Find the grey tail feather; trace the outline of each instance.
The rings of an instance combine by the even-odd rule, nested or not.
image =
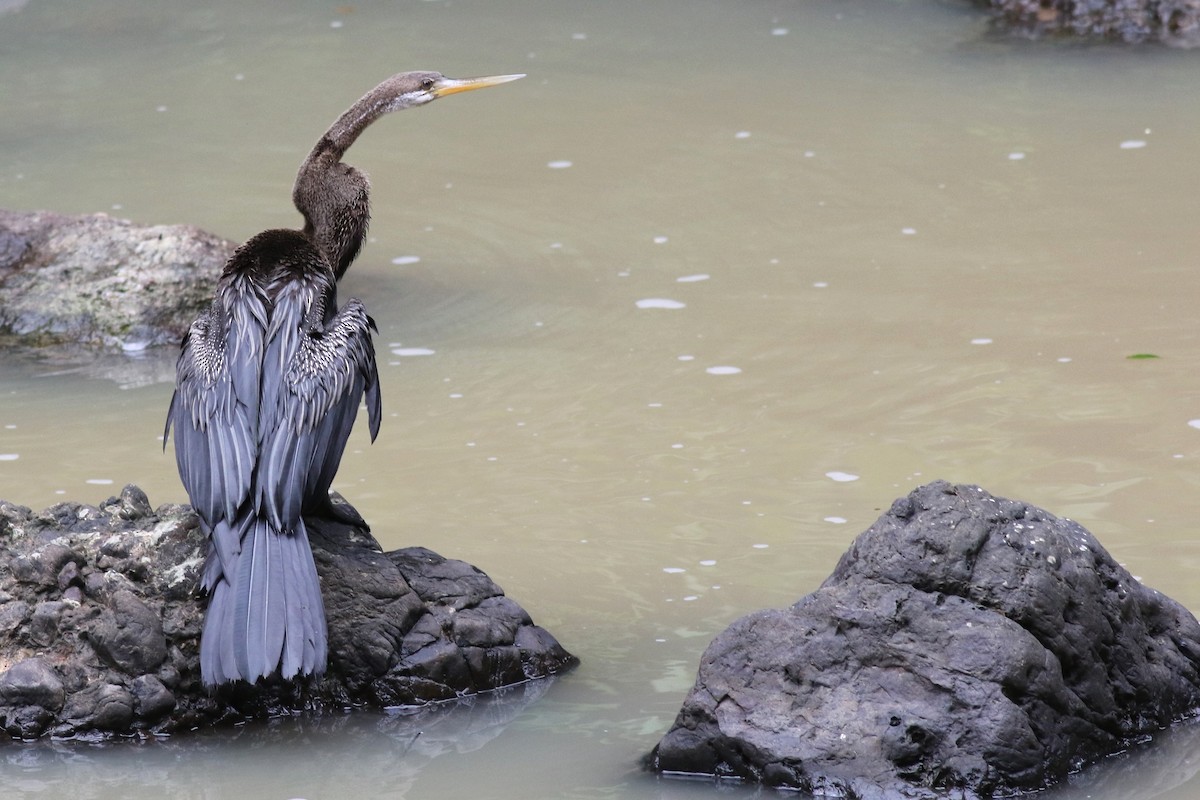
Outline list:
[[[211,686],[234,681],[255,682],[276,672],[285,680],[301,675],[319,676],[325,672],[327,656],[327,629],[319,580],[303,521],[290,533],[281,533],[264,518],[256,518],[245,527],[240,551],[227,573],[216,581],[210,596],[201,642],[201,671],[204,684]]]

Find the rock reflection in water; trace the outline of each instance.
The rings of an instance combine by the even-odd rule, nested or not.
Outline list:
[[[6,798],[72,797],[76,800],[98,800],[110,798],[316,797],[401,797],[431,761],[447,754],[460,755],[481,749],[547,692],[554,678],[449,703],[390,713],[358,710],[341,715],[283,717],[262,723],[214,730],[196,735],[98,744],[80,741],[14,744],[0,751],[0,782]]]
[[[63,345],[38,348],[18,349],[8,354],[13,360],[27,363],[31,372],[36,372],[39,378],[50,378],[67,375],[96,380],[110,381],[125,390],[173,383],[177,348],[153,348],[142,350],[128,350],[123,352],[101,351],[85,346]]]
[[[1069,778],[1065,785],[1044,794],[1045,800],[1085,800],[1098,797],[1136,797],[1142,800],[1191,800],[1200,795],[1200,783],[1197,779],[1200,763],[1196,756],[1200,751],[1200,717],[1160,732],[1150,739],[1125,752],[1109,758]]]

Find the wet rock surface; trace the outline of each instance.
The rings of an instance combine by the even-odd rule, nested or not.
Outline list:
[[[1200,0],[978,0],[992,10],[998,28],[1030,37],[1054,36],[1075,38],[1088,41],[1115,41],[1128,43],[1157,42],[1175,46],[1193,47],[1200,43]]]
[[[198,312],[210,302],[216,279],[235,245],[194,227],[179,225],[142,226],[102,214],[70,216],[47,212],[19,212],[0,209],[0,342],[9,345],[87,345],[134,351],[161,344],[177,344]]]
[[[862,798],[897,797],[991,796],[1043,788],[1081,767],[1195,712],[1200,703],[1200,625],[1184,607],[1139,583],[1081,526],[1024,503],[994,497],[978,487],[935,482],[901,499],[854,543],[822,586],[788,609],[760,611],[738,620],[713,641],[701,659],[698,678],[673,726],[647,759],[656,771],[714,775],[809,791]]]
[[[204,604],[197,591],[206,542],[189,507],[166,504],[155,511],[139,488],[129,486],[99,507],[64,502],[39,513],[0,500],[0,727],[9,738],[88,737],[135,733],[167,733],[303,709],[319,711],[359,706],[388,707],[448,700],[569,670],[578,661],[476,567],[415,547],[384,553],[366,530],[323,520],[309,521],[310,538],[322,583],[330,634],[329,670],[320,681],[227,687],[212,695],[200,683],[198,651]]]

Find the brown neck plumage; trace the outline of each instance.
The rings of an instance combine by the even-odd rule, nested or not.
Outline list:
[[[369,195],[370,186],[366,175],[341,160],[345,153],[368,126],[391,109],[390,104],[396,96],[386,81],[371,91],[342,114],[321,138],[301,166],[293,190],[293,202],[305,219],[304,232],[325,255],[337,279],[341,279],[360,251],[370,220]]]

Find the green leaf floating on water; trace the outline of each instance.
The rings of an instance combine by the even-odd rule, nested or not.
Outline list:
[[[1157,359],[1161,357],[1157,355],[1150,353],[1137,353],[1126,356],[1126,358],[1132,360],[1136,360]]]

